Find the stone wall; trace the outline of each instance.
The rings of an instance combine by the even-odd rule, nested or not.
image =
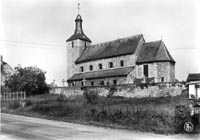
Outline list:
[[[123,68],[120,65],[120,61],[123,60],[124,62],[124,67],[135,66],[135,63],[137,58],[134,54],[130,54],[132,55],[119,56],[111,58],[103,59],[96,60],[82,63],[81,64],[77,64],[76,71],[76,73],[81,73],[80,68],[82,65],[84,68],[84,69],[83,73],[87,72],[98,71],[112,69],[119,68]],[[113,68],[109,68],[109,62],[112,62],[113,64]],[[89,66],[91,65],[93,66],[93,70],[91,71],[89,70]],[[100,70],[98,66],[100,64],[102,64],[102,69]]]
[[[67,50],[67,55],[66,53],[67,59],[67,79],[68,79],[73,75],[76,73],[77,65],[75,63],[76,59],[80,56],[85,48],[85,41],[83,41],[79,39],[76,40],[67,42],[66,48]],[[86,46],[90,45],[89,41],[88,43],[87,41]],[[73,41],[73,45],[72,47],[72,43]]]
[[[60,94],[58,95],[62,94],[66,96],[67,97],[71,97],[79,95],[83,95],[83,92],[80,87],[54,87],[50,92],[50,94]]]
[[[141,64],[136,66],[136,78],[144,78],[143,70],[144,72],[143,67],[144,65],[148,65],[148,77],[153,77],[155,78],[155,82],[162,82],[161,79],[163,76],[164,80],[163,82],[174,82],[175,80],[175,65],[169,62],[155,62],[153,63],[147,63]]]
[[[180,95],[185,88],[185,86],[181,84],[177,84],[172,86],[171,84],[165,84],[161,85],[142,85],[138,86],[134,85],[124,85],[116,86],[113,88],[112,88],[114,92],[113,96],[121,96],[129,98],[134,98],[153,97],[174,96]],[[58,88],[54,88],[51,92],[53,94],[63,94],[67,96],[68,97],[80,95],[84,94],[80,87],[57,87]],[[100,86],[96,87],[92,86],[94,87],[87,87],[87,90],[92,90],[99,94],[100,96],[104,96],[104,97],[108,96],[109,93],[111,93],[111,87],[107,86]]]

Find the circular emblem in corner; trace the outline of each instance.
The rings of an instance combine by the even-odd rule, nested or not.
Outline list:
[[[190,133],[191,132],[193,131],[194,127],[193,123],[191,122],[188,122],[184,123],[184,129],[185,131]]]

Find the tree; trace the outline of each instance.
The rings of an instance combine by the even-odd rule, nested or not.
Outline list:
[[[45,80],[45,72],[44,72],[40,69],[36,67],[27,67],[23,68],[19,67],[16,67],[15,70],[15,74],[13,74],[7,81],[6,79],[5,86],[7,86],[13,92],[21,91],[25,91],[27,95],[27,96],[34,95],[42,94],[47,93],[49,92],[49,88],[46,83]]]

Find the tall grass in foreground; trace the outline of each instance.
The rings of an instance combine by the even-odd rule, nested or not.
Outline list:
[[[19,109],[20,111],[35,112],[44,115],[54,117],[54,118],[69,121],[73,120],[86,123],[95,124],[106,126],[110,126],[130,129],[132,130],[149,132],[162,133],[175,133],[174,121],[175,111],[175,106],[179,104],[185,104],[187,100],[183,97],[179,96],[173,97],[154,97],[137,99],[137,98],[110,97],[109,98],[103,97],[99,97],[92,96],[89,102],[85,96],[78,96],[71,98],[67,98],[62,95],[48,95],[42,95],[31,97],[27,99],[26,107]]]

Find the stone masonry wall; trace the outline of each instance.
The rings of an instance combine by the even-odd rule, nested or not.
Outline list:
[[[132,55],[128,55],[115,57],[111,58],[96,60],[83,63],[79,64],[77,64],[76,71],[76,73],[80,73],[81,71],[80,72],[80,67],[83,66],[84,68],[83,74],[85,72],[90,72],[90,69],[89,71],[89,66],[91,65],[93,66],[93,70],[91,72],[94,71],[101,71],[98,66],[100,64],[102,64],[102,70],[105,70],[119,68],[123,68],[120,65],[120,61],[123,60],[124,62],[124,67],[135,66],[135,63],[137,58],[133,53]],[[113,68],[109,68],[109,62],[112,62],[113,64]]]
[[[129,98],[135,98],[152,97],[158,97],[171,96],[175,96],[180,95],[185,88],[185,86],[178,84],[177,84],[174,86],[169,85],[165,84],[167,85],[149,86],[144,86],[126,85],[116,86],[114,92],[113,96],[121,96]],[[63,94],[69,97],[80,95],[83,95],[83,92],[79,86],[79,88],[75,87],[56,87],[58,88],[54,88],[51,92],[51,94]],[[106,86],[101,86],[103,87],[86,87],[90,90],[94,90],[101,96],[107,97],[110,92],[110,87]]]
[[[73,75],[76,73],[76,68],[77,70],[76,66],[77,67],[75,63],[76,59],[80,56],[85,47],[85,42],[79,39],[76,40],[67,42],[66,48],[67,46],[67,52],[66,57],[67,55],[67,79],[68,79]],[[90,44],[88,41],[86,45],[90,45]],[[72,41],[73,43],[73,48],[72,45]]]
[[[175,65],[171,64],[173,63],[167,62],[155,62],[153,63],[146,63],[139,65],[136,66],[136,78],[144,78],[143,69],[143,65],[148,65],[148,77],[153,77],[155,78],[155,82],[161,82],[161,78],[164,77],[164,82],[174,82],[175,76]]]

